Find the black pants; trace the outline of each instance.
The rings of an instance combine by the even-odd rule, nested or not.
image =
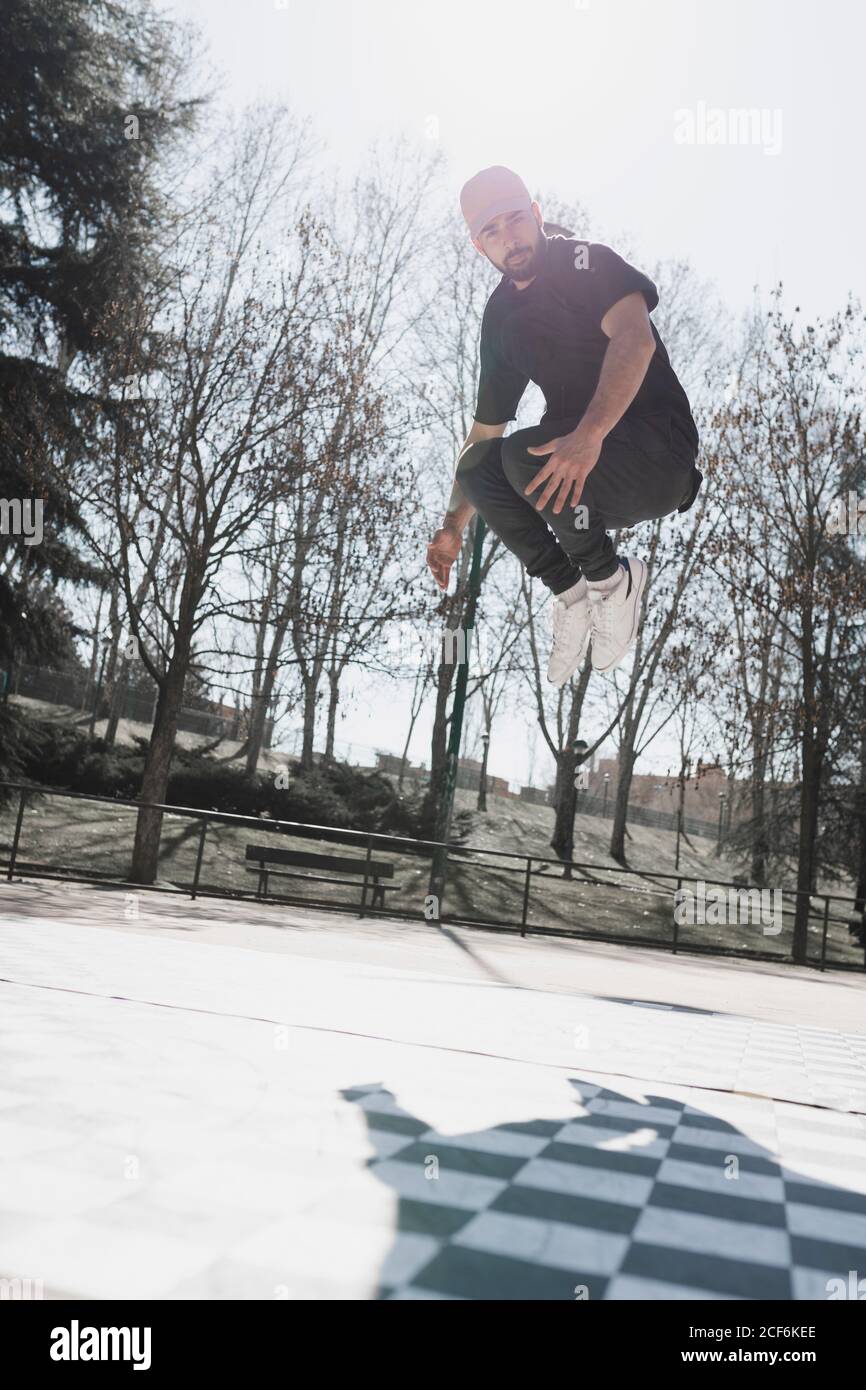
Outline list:
[[[638,418],[624,417],[606,437],[597,464],[586,480],[577,511],[568,503],[557,516],[552,512],[555,494],[541,512],[535,505],[544,487],[527,497],[524,489],[547,460],[526,450],[572,431],[581,417],[547,420],[500,439],[479,442],[469,447],[461,458],[456,479],[462,491],[489,527],[520,560],[528,575],[539,578],[556,595],[571,587],[582,572],[588,580],[602,580],[616,572],[616,550],[607,532],[687,509],[693,504],[702,480],[691,443],[667,413]]]

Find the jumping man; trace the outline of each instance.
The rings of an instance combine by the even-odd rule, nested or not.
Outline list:
[[[475,511],[521,562],[528,575],[539,578],[555,596],[548,680],[561,687],[579,666],[591,637],[593,669],[606,673],[621,663],[637,634],[647,570],[643,560],[619,558],[608,532],[691,508],[703,480],[695,462],[699,441],[689,402],[648,313],[659,303],[654,283],[607,246],[543,232],[542,212],[517,174],[499,165],[477,173],[461,190],[461,206],[473,243],[503,276],[486,303],[481,329],[479,386],[474,421],[458,457],[448,510],[428,549],[427,564],[443,591],[461,547],[463,531]],[[542,389],[546,407],[540,424],[502,437],[530,380]]]

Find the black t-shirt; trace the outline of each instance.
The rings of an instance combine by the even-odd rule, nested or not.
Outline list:
[[[494,425],[515,418],[518,404],[530,380],[540,386],[546,401],[545,419],[582,415],[593,396],[609,340],[600,325],[607,311],[626,295],[640,290],[651,312],[659,302],[654,283],[607,246],[558,235],[545,238],[541,268],[533,281],[521,291],[504,275],[487,302],[482,320],[479,383],[475,420]],[[655,325],[651,326],[657,347],[638,391],[625,416],[639,416],[667,411],[698,449],[698,434],[686,395],[672,367]]]

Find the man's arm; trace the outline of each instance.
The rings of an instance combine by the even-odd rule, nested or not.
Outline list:
[[[472,425],[460,450],[456,461],[451,496],[449,500],[443,525],[458,524],[461,534],[476,510],[463,494],[456,477],[460,462],[467,449],[473,444],[500,437],[504,434],[507,422],[491,425],[474,420]]]
[[[626,296],[610,308],[601,322],[602,329],[610,340],[603,362],[595,393],[579,425],[604,438],[617,423],[633,400],[645,376],[656,346],[645,299],[640,291]]]
[[[625,296],[610,308],[601,321],[601,327],[610,340],[593,397],[578,425],[570,434],[529,449],[530,454],[551,456],[525,490],[527,495],[547,483],[535,507],[541,511],[555,493],[559,492],[553,511],[560,513],[571,495],[571,506],[578,506],[585,480],[597,461],[605,437],[618,422],[634,398],[645,376],[656,347],[644,295],[637,291]]]
[[[473,444],[500,437],[504,434],[508,421],[490,426],[474,420],[456,460],[452,489],[442,526],[436,532],[427,550],[427,563],[440,589],[447,589],[451,567],[459,554],[464,530],[476,510],[463,493],[457,480],[457,469],[466,450]]]

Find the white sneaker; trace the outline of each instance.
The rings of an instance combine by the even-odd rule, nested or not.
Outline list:
[[[594,671],[605,673],[619,665],[635,640],[640,622],[641,601],[647,578],[647,567],[641,559],[620,560],[622,568],[620,580],[614,587],[602,590],[589,586],[588,593],[591,618],[592,664]]]
[[[576,585],[577,597],[567,604],[561,596],[556,598],[552,606],[552,621],[553,641],[546,679],[557,687],[563,686],[580,664],[585,653],[590,633],[590,618],[589,593],[585,578],[581,576]]]

